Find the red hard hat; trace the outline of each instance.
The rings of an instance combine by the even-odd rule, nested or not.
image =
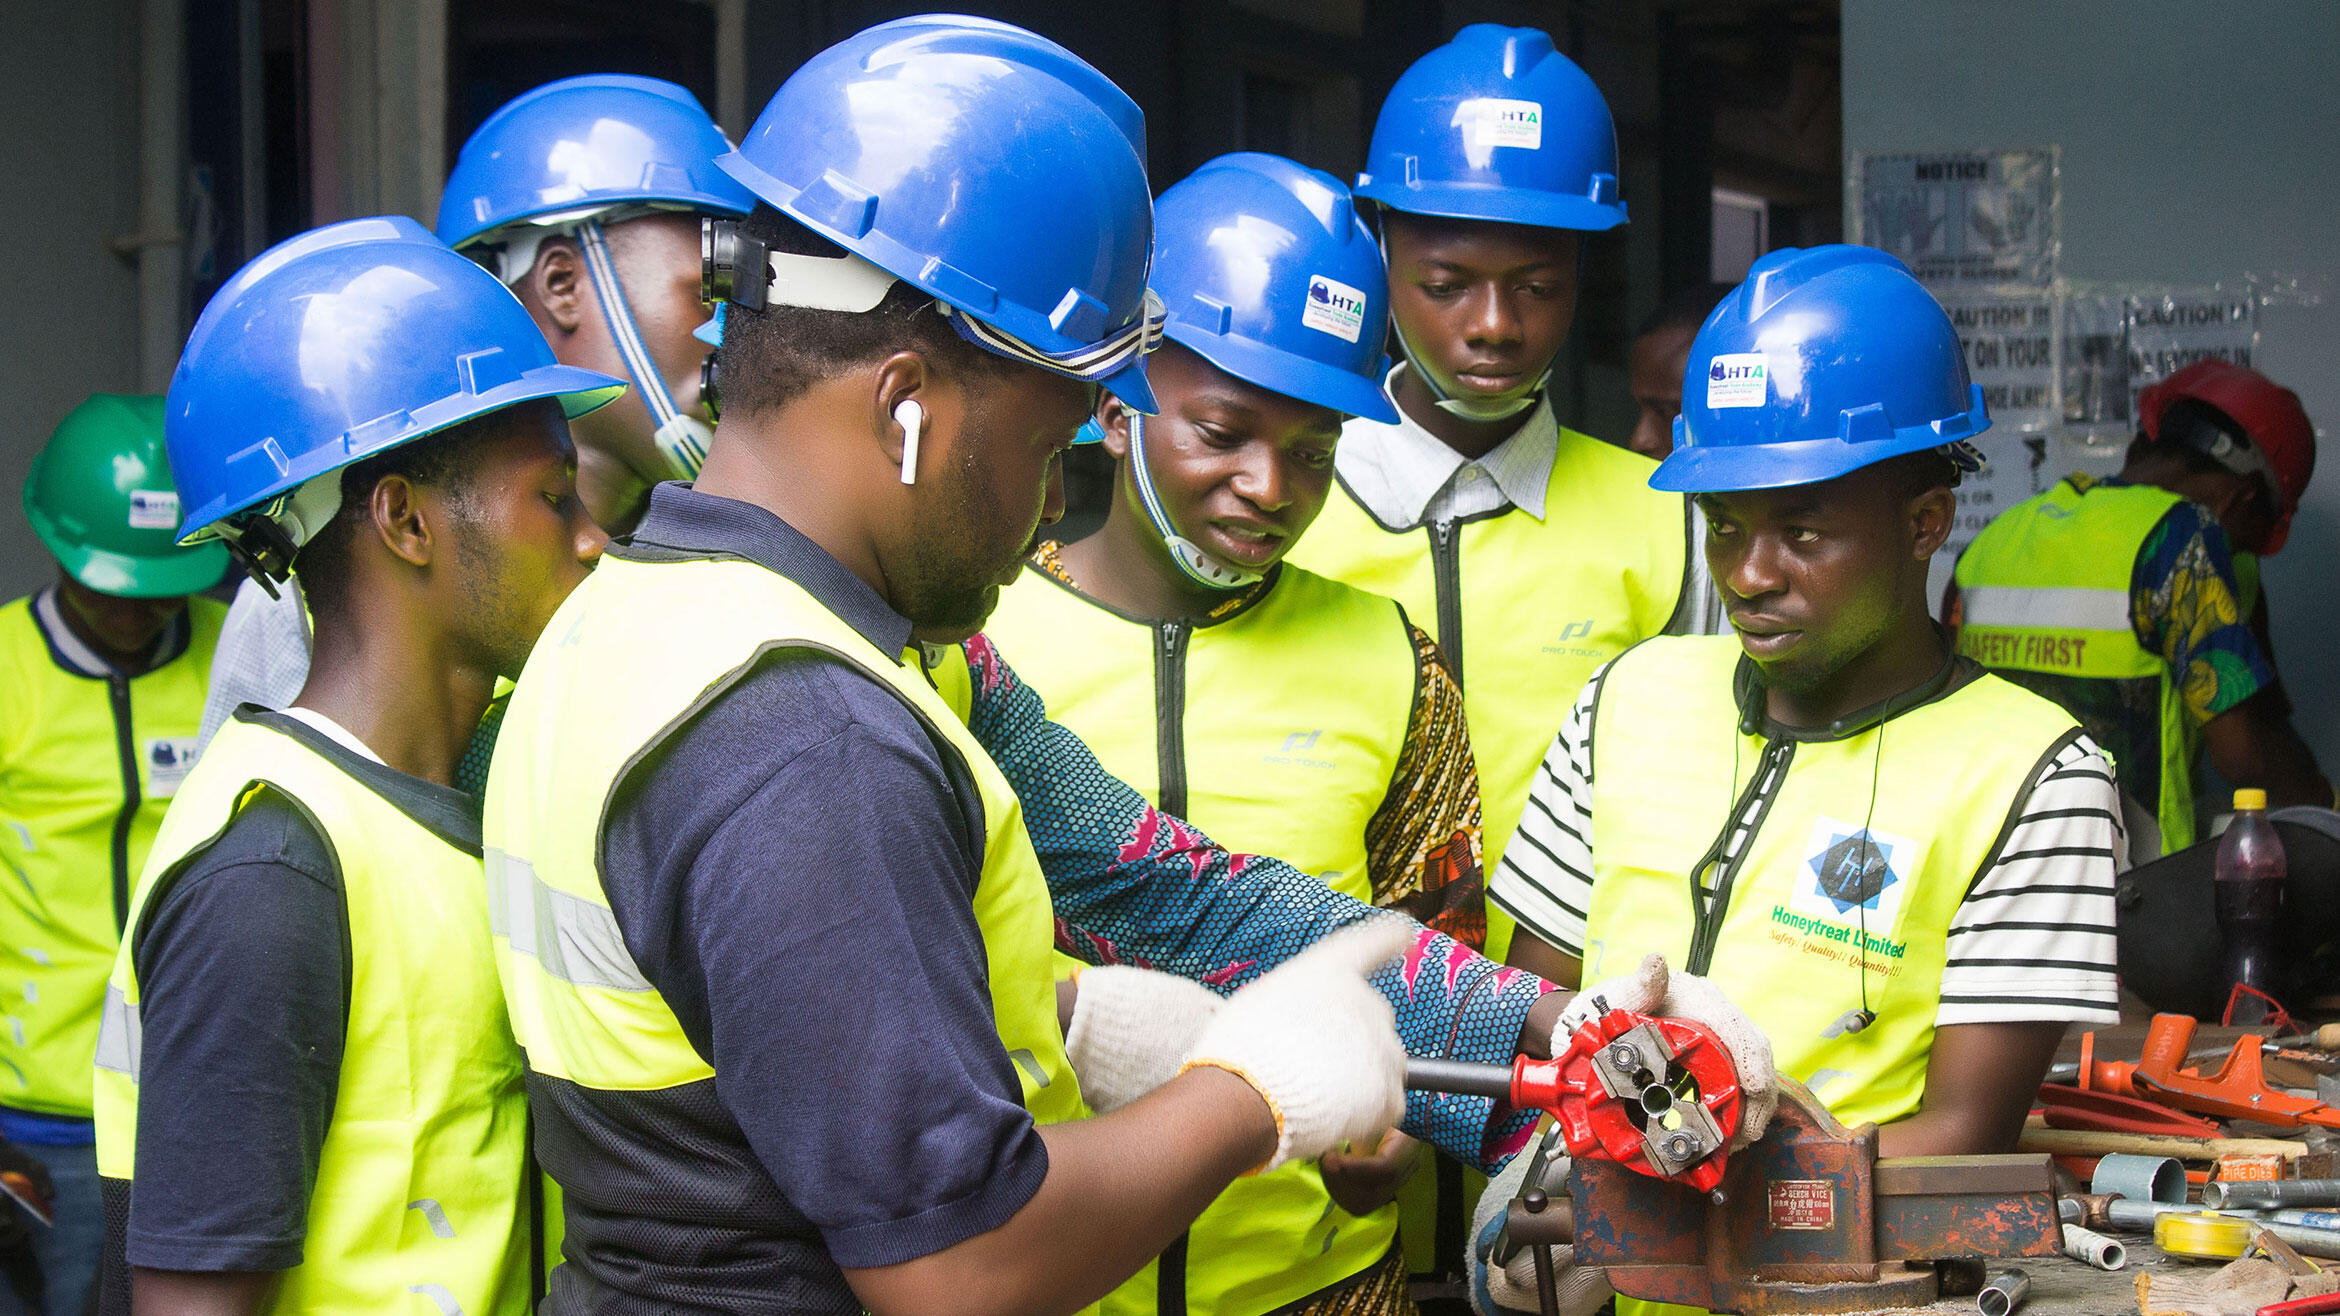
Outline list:
[[[2260,554],[2270,557],[2284,545],[2291,521],[2313,473],[2316,449],[2314,429],[2296,393],[2277,384],[2256,370],[2219,359],[2203,359],[2144,389],[2139,396],[2139,419],[2146,438],[2158,441],[2163,417],[2171,403],[2186,397],[2215,408],[2240,426],[2252,444],[2265,456],[2276,477],[2281,504],[2277,522]]]

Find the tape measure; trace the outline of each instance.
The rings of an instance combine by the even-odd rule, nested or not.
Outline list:
[[[2164,1212],[2156,1217],[2153,1233],[2156,1246],[2169,1255],[2223,1260],[2241,1257],[2249,1248],[2254,1225],[2251,1221],[2213,1213]]]

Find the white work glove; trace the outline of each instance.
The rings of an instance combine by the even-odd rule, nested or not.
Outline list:
[[[1661,954],[1647,955],[1634,974],[1603,981],[1580,993],[1562,1012],[1549,1045],[1554,1056],[1565,1049],[1576,1030],[1610,1010],[1624,1010],[1657,1017],[1678,1017],[1703,1025],[1715,1033],[1732,1060],[1741,1092],[1739,1124],[1728,1146],[1735,1151],[1759,1139],[1775,1112],[1778,1101],[1777,1078],[1768,1037],[1712,983],[1701,977],[1670,972]]]
[[[1227,999],[1203,1028],[1181,1069],[1207,1065],[1233,1071],[1261,1094],[1276,1118],[1279,1132],[1277,1151],[1264,1170],[1292,1160],[1311,1160],[1351,1142],[1362,1142],[1397,1124],[1403,1112],[1406,1052],[1396,1033],[1394,1014],[1386,999],[1366,981],[1368,974],[1409,947],[1419,929],[1412,922],[1380,917],[1333,934]]]
[[[1066,1037],[1066,1049],[1087,1105],[1098,1114],[1107,1113],[1140,1098],[1175,1077],[1197,1037],[1223,1003],[1220,997],[1195,982],[1157,971],[1125,966],[1084,967],[1077,975],[1074,1013]]]
[[[1533,1249],[1522,1247],[1506,1266],[1494,1264],[1492,1255],[1510,1204],[1525,1187],[1525,1175],[1536,1150],[1532,1146],[1518,1154],[1490,1180],[1474,1213],[1467,1267],[1471,1308],[1479,1316],[1531,1316],[1542,1311],[1535,1281]],[[1551,1248],[1560,1316],[1593,1316],[1614,1294],[1604,1270],[1575,1264],[1572,1246]],[[1556,1137],[1541,1183],[1554,1202],[1566,1200],[1570,1161]]]

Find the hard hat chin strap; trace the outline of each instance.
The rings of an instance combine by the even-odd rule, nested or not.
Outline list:
[[[1148,519],[1165,544],[1175,565],[1185,576],[1203,586],[1223,591],[1243,588],[1263,579],[1261,574],[1220,561],[1177,533],[1161,502],[1150,476],[1143,440],[1144,416],[1133,410],[1127,410],[1130,441],[1129,459],[1134,481]]]
[[[1533,408],[1541,401],[1553,368],[1550,363],[1531,390],[1523,397],[1506,401],[1455,396],[1444,389],[1423,362],[1425,358],[1413,346],[1393,316],[1392,323],[1407,358],[1407,364],[1420,380],[1440,410],[1477,422],[1497,422],[1517,416]]]
[[[576,233],[603,314],[629,377],[634,381],[655,424],[652,440],[676,479],[693,480],[705,461],[713,430],[703,420],[681,411],[649,352],[628,303],[598,218],[581,220]]]
[[[189,539],[190,544],[215,539],[224,542],[271,598],[277,598],[276,584],[290,577],[296,553],[337,516],[342,507],[341,468],[312,478],[248,513],[214,523]]]

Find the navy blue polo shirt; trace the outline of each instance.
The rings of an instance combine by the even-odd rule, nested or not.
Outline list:
[[[555,1305],[614,1312],[682,1301],[734,1310],[859,1311],[838,1270],[911,1261],[1002,1225],[1033,1196],[1048,1162],[993,1024],[983,937],[972,910],[984,835],[980,801],[957,754],[936,743],[895,692],[864,671],[820,652],[773,652],[664,741],[617,785],[605,819],[603,886],[629,950],[716,1077],[664,1093],[608,1093],[531,1075],[541,1158],[567,1190],[567,1265],[555,1272]],[[615,557],[745,559],[793,580],[886,655],[911,646],[911,624],[834,558],[767,510],[665,483],[635,533],[611,547]]]

